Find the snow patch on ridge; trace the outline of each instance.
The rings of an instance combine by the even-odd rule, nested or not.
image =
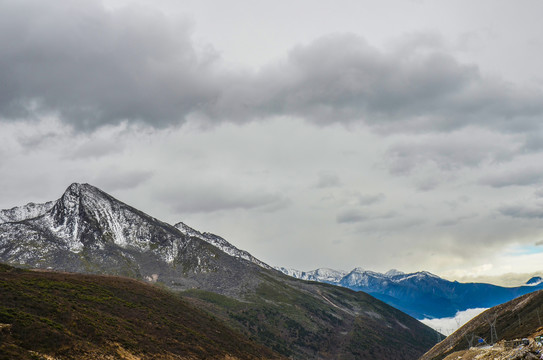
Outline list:
[[[269,269],[273,268],[256,258],[246,251],[239,249],[231,244],[223,238],[214,234],[206,232],[202,233],[190,227],[182,222],[173,225],[185,235],[191,237],[195,237],[200,239],[218,248],[230,256],[246,260],[264,268]]]
[[[340,281],[347,273],[346,271],[330,269],[328,268],[321,268],[311,271],[306,271],[308,272],[288,268],[282,267],[275,267],[275,269],[289,276],[304,280],[310,281],[314,281],[330,283],[335,283]]]
[[[287,275],[297,278],[305,280],[325,282],[348,287],[368,287],[377,282],[386,282],[399,283],[410,279],[414,279],[420,281],[431,278],[439,279],[439,277],[426,271],[418,272],[409,274],[393,269],[383,274],[378,272],[363,269],[362,267],[355,268],[349,272],[324,268],[320,268],[312,271],[303,271],[281,267],[274,268],[280,271]]]
[[[44,214],[48,211],[55,205],[56,201],[52,201],[38,204],[31,202],[26,205],[4,210],[0,210],[0,223],[13,222],[17,222],[29,219],[35,218]]]

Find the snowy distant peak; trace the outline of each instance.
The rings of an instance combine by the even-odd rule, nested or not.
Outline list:
[[[527,281],[525,285],[531,286],[535,286],[540,284],[543,283],[543,278],[539,276],[534,276],[536,277],[533,277],[529,280]]]
[[[313,271],[314,274],[322,278],[326,277],[331,279],[346,276],[347,272],[340,270],[336,270],[328,268],[320,268]]]
[[[440,277],[434,274],[427,271],[422,271],[420,272],[414,273],[417,274],[420,276],[428,277],[432,278],[441,279]]]
[[[381,273],[369,270],[366,270],[360,267],[357,267],[347,274],[346,273],[346,277],[355,277],[368,276],[382,278],[382,277],[386,277],[386,275]]]
[[[281,267],[275,267],[275,269],[289,276],[304,280],[331,283],[337,283],[348,273],[341,270],[337,270],[326,268],[320,268],[310,271],[301,271],[299,270]]]
[[[0,223],[11,222],[17,222],[29,219],[35,218],[44,214],[48,211],[55,205],[56,201],[51,201],[46,203],[36,204],[31,202],[26,205],[4,210],[0,210]]]
[[[174,225],[180,232],[187,236],[194,237],[202,240],[218,248],[229,255],[238,258],[246,260],[264,268],[269,269],[273,269],[269,265],[256,258],[246,251],[239,249],[227,241],[223,238],[217,235],[208,232],[202,233],[190,227],[182,222],[180,222]]]
[[[274,267],[274,269],[279,271],[289,276],[300,279],[304,279],[304,277],[306,273],[302,271],[294,269],[282,267]]]
[[[390,276],[396,276],[405,275],[405,273],[396,269],[391,269],[385,273],[385,275]]]
[[[383,274],[378,272],[367,270],[361,267],[355,268],[349,272],[335,270],[324,268],[306,272],[298,270],[285,268],[276,267],[276,269],[288,275],[299,279],[324,282],[350,287],[362,287],[375,286],[376,284],[397,283],[409,280],[418,282],[428,279],[440,279],[439,277],[426,271],[407,274],[397,270],[393,269]]]
[[[325,268],[320,268],[306,273],[307,278],[306,280],[318,281],[325,282],[334,283],[339,281],[348,273],[344,271]]]

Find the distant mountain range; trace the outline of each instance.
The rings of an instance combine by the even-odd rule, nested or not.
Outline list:
[[[457,312],[473,308],[488,308],[508,301],[520,296],[543,288],[543,279],[536,277],[529,280],[524,286],[514,287],[504,287],[481,283],[461,283],[454,281],[448,281],[426,271],[406,274],[394,269],[384,274],[357,268],[349,272],[323,268],[307,272],[283,268],[276,268],[284,273],[295,278],[332,284],[348,288],[357,291],[363,291],[397,308],[418,319],[453,317]]]
[[[282,355],[294,359],[416,359],[435,343],[435,332],[415,319],[363,292],[354,292],[348,289],[288,277],[218,236],[197,231],[182,223],[175,226],[165,223],[121,202],[97,188],[87,184],[72,184],[58,200],[42,204],[33,204],[0,211],[0,261],[14,266],[80,273],[119,275],[156,283],[175,291],[192,304],[215,315],[217,320]],[[94,296],[86,293],[82,297]],[[88,331],[99,331],[90,327]]]

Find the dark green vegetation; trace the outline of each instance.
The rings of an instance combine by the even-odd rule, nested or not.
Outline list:
[[[240,333],[227,327],[218,319],[207,314],[184,301],[177,294],[138,281],[118,277],[30,271],[17,269],[0,264],[0,359],[45,359],[44,354],[61,359],[100,359],[104,358],[131,359],[276,359],[280,356],[248,339]]]
[[[325,284],[300,281],[270,273],[261,275],[261,281],[255,292],[247,294],[240,300],[201,290],[189,290],[182,294],[188,298],[192,298],[193,303],[212,312],[252,338],[286,356],[304,359],[324,358],[331,359],[416,359],[427,349],[434,344],[435,332],[409,316],[364,293]]]
[[[494,307],[477,316],[441,342],[435,346],[422,357],[421,360],[433,360],[442,359],[454,352],[468,349],[468,344],[467,339],[473,335],[477,338],[481,337],[488,343],[492,342],[491,331],[488,320],[496,319],[496,325],[497,341],[518,339],[530,336],[543,330],[543,289],[520,297],[503,304]]]

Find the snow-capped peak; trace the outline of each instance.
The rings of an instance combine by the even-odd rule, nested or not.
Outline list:
[[[280,271],[285,274],[296,278],[304,280],[331,283],[335,284],[339,282],[347,273],[346,271],[330,269],[331,268],[320,268],[310,271],[303,271],[281,267],[275,267],[275,269]]]
[[[361,267],[357,267],[349,272],[323,268],[306,272],[293,269],[281,268],[275,268],[287,275],[301,279],[308,280],[325,282],[353,288],[367,287],[372,286],[377,286],[377,284],[400,283],[411,279],[418,281],[430,278],[440,279],[439,277],[426,271],[406,274],[403,272],[393,269],[383,274],[378,272],[367,270]]]
[[[392,276],[405,275],[405,273],[396,269],[392,269],[388,271],[384,274],[391,277]]]

